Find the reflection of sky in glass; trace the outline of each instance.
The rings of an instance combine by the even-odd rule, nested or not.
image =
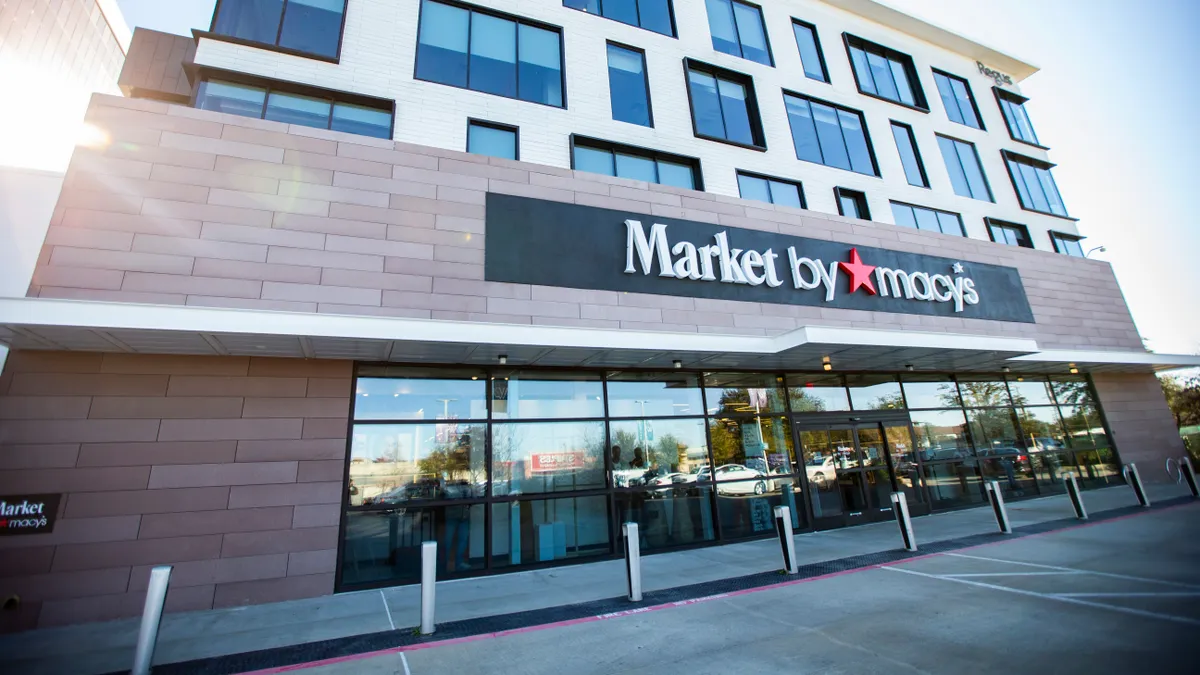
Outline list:
[[[433,420],[440,419],[486,419],[486,381],[482,378],[477,380],[463,379],[405,379],[359,378],[356,391],[355,419]]]
[[[536,419],[602,417],[604,413],[601,384],[599,380],[541,380],[513,377],[507,380],[495,380],[493,394],[493,416],[497,419]]]
[[[609,412],[611,416],[620,417],[693,415],[702,414],[702,404],[700,392],[695,376],[681,375],[668,379],[664,376],[664,381],[632,381],[612,380],[608,381]]]

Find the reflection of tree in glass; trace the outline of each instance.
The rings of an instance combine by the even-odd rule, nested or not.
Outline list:
[[[615,428],[612,432],[612,443],[620,449],[620,456],[612,458],[614,471],[629,468],[629,464],[633,456],[633,450],[637,445],[638,441],[636,433],[627,428]]]
[[[982,407],[991,407],[1008,405],[1007,389],[1003,381],[980,381],[978,382],[960,382],[959,387],[962,393],[962,404],[969,408]],[[959,403],[957,398],[951,390],[938,395],[945,407],[958,407]]]
[[[868,406],[869,409],[877,410],[896,409],[904,408],[904,399],[899,391],[894,393],[878,397],[871,402]]]
[[[719,399],[720,408],[726,412],[751,412],[784,410],[782,389],[778,387],[762,388],[737,387],[724,389]]]
[[[731,420],[723,420],[715,419],[710,422],[710,432],[713,460],[716,466],[732,463],[739,463],[744,457],[741,440],[740,428]]]
[[[680,464],[685,460],[687,445],[683,443],[673,434],[668,433],[660,437],[653,448],[650,460],[650,467],[658,469],[660,474],[669,471],[675,471]]]
[[[802,389],[793,387],[789,391],[790,402],[792,411],[797,412],[822,412],[826,410],[826,404],[824,400],[810,395]]]

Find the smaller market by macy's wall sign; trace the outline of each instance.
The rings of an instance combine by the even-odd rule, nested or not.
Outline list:
[[[0,535],[47,533],[52,531],[57,515],[61,494],[42,494],[39,495],[0,496]]]
[[[1014,268],[773,233],[526,198],[488,193],[486,213],[485,280],[492,281],[669,295],[1032,323],[1034,319],[1018,273]]]

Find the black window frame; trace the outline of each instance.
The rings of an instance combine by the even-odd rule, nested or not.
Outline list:
[[[608,64],[608,47],[611,46],[630,51],[636,52],[641,56],[643,69],[643,82],[646,90],[647,112],[649,124],[643,125],[611,118],[616,121],[654,129],[654,118],[652,96],[649,80],[648,60],[644,49],[613,40],[606,40],[606,71],[612,69]],[[611,74],[609,75],[610,107],[610,116],[612,113]]]
[[[870,221],[871,217],[868,203],[866,195],[863,191],[838,186],[833,188],[835,199],[838,209],[838,214],[845,217],[850,217]],[[856,208],[860,213],[856,216],[850,216],[845,213],[842,203],[842,199],[848,199],[855,202]]]
[[[333,57],[279,45],[289,0],[281,0],[282,4],[279,23],[274,44],[261,42],[215,32],[216,23],[223,0],[216,0],[208,31],[193,30],[195,38],[207,38],[239,45],[254,47],[270,51],[336,64],[340,63],[341,50],[344,44],[344,35],[346,20],[350,4],[349,0],[342,0],[343,8],[339,30],[338,47]]]
[[[569,144],[570,166],[571,170],[578,170],[575,165],[575,148],[579,145],[597,150],[606,150],[612,153],[621,152],[657,161],[662,160],[678,164],[686,164],[692,168],[695,190],[704,192],[704,185],[700,158],[677,154],[646,147],[611,141],[595,137],[572,133],[569,137]],[[688,189],[661,183],[654,183],[679,189]],[[592,175],[605,175],[603,174],[588,174]],[[626,178],[624,180],[638,180]]]
[[[956,80],[962,83],[967,93],[974,114],[979,126],[975,127],[965,123],[958,123],[969,128],[976,129],[980,131],[986,132],[987,128],[973,92],[970,82],[965,78],[953,74],[941,69],[935,67],[931,69],[935,76],[935,89],[937,86],[936,75],[940,75],[952,81]],[[957,123],[952,120],[948,120],[952,123]],[[941,93],[939,87],[939,99]]]
[[[928,114],[930,109],[912,56],[881,44],[853,35],[848,32],[843,32],[843,41],[845,45],[850,66],[858,92],[863,95]],[[895,100],[864,90],[855,65],[851,48],[856,48],[868,53],[873,52],[889,60],[900,61],[912,90],[914,104],[910,105],[900,100]]]
[[[793,185],[797,188],[798,193],[801,206],[799,208],[808,210],[807,203],[802,181],[778,177],[757,172],[735,169],[735,179],[740,176]],[[739,198],[758,203],[769,203],[776,206],[776,202],[765,202],[742,196],[739,181]]]
[[[1051,230],[1049,232],[1051,240],[1055,253],[1077,258],[1086,259],[1087,257],[1082,248],[1082,241],[1087,237]],[[1075,256],[1065,250],[1063,246],[1060,246],[1060,241],[1072,241],[1080,245],[1081,256]]]
[[[412,77],[414,81],[445,86],[486,95],[494,96],[555,109],[568,110],[568,96],[566,70],[566,57],[564,29],[560,26],[482,6],[475,5],[457,0],[417,0],[419,4],[417,23],[417,34],[413,45],[414,53],[414,63]],[[557,32],[559,40],[560,70],[560,84],[562,95],[562,106],[510,96],[474,89],[469,86],[470,78],[470,36],[474,20],[468,22],[467,54],[468,64],[467,87],[418,77],[421,40],[421,25],[426,2],[433,2],[466,10],[470,12],[488,15],[501,19],[515,22],[518,26],[516,42],[516,47],[518,56],[517,65],[516,87],[519,95],[520,87],[520,48],[519,25],[525,25],[539,29]]]
[[[583,9],[569,6],[566,4],[566,0],[563,0],[562,6],[566,9],[583,13],[592,16],[596,16],[641,29],[653,34],[674,39],[678,39],[678,27],[675,17],[674,4],[674,0],[666,0],[671,24],[671,34],[668,35],[642,26],[640,16],[640,0],[635,0],[635,8],[639,16],[638,25],[630,24],[607,15],[603,13],[604,0],[597,0],[600,7],[600,14],[594,14]]]
[[[947,233],[941,230],[941,222],[939,218],[939,233],[949,236],[959,236],[969,239],[961,213],[919,205],[908,202],[893,199],[889,201],[889,207],[893,205],[901,205],[915,210],[920,209],[937,213],[942,213],[954,216],[959,224],[960,234],[953,234]],[[896,223],[895,226],[902,227],[906,229],[915,229],[921,232],[930,232],[930,230],[916,228],[912,228]]]
[[[330,100],[331,105],[330,124],[332,124],[332,105],[339,103],[373,108],[381,111],[390,111],[391,119],[388,138],[379,140],[394,141],[397,101],[288,81],[265,78],[240,72],[202,66],[196,70],[188,106],[195,109],[199,95],[201,84],[211,80],[222,81],[265,89],[263,107],[258,118],[267,121],[264,116],[271,92],[276,91],[282,93]],[[326,127],[327,131],[350,134],[367,138],[379,138],[345,131],[337,131]],[[321,127],[306,127],[316,129]],[[247,119],[256,119],[248,116]]]
[[[788,89],[782,89],[785,107],[785,117],[787,116],[786,109],[787,97],[792,96],[813,103],[818,103],[838,110],[857,115],[860,121],[869,156],[874,170],[873,178],[882,178],[880,169],[869,130],[867,126],[864,112],[853,108]],[[812,162],[801,158],[797,155],[797,160],[809,164],[814,164],[837,170],[844,170],[864,176],[872,176],[872,174],[865,174],[857,172],[852,169],[846,169],[828,164]],[[791,123],[789,118],[789,133],[791,134],[794,147],[795,143],[794,130],[791,129]]]
[[[740,54],[732,54],[718,50],[713,44],[713,50],[717,52],[769,67],[775,68],[775,64],[762,6],[743,0],[723,0],[730,3],[732,13],[734,17],[733,26]],[[753,9],[757,12],[766,48],[768,63],[763,63],[749,58],[744,55],[745,46],[742,40],[736,18],[736,11],[732,6],[739,4]],[[705,2],[706,12],[706,17],[709,21],[710,35],[710,43],[712,36],[711,17],[707,17],[707,2]]]
[[[502,131],[511,131],[514,135],[514,154],[513,161],[520,161],[520,126],[497,122],[480,118],[468,117],[467,121],[466,152],[471,153],[470,146],[470,130],[472,126],[477,126],[489,128]],[[506,158],[496,158],[499,159],[508,159]]]
[[[686,56],[683,60],[685,84],[694,137],[723,143],[742,148],[763,152],[767,151],[766,139],[762,124],[760,108],[757,103],[757,97],[753,82],[753,78],[749,75],[693,59]],[[745,87],[747,94],[747,110],[754,144],[747,144],[725,138],[703,134],[698,131],[689,74],[693,71],[713,76],[717,80],[725,79]],[[718,100],[720,96],[718,88]]]
[[[916,138],[915,133],[911,125],[890,118],[889,122],[890,126],[893,130],[893,139],[894,141],[895,127],[901,127],[906,131],[911,145],[921,180],[924,182],[921,185],[913,184],[909,178],[906,168],[904,171],[908,185],[925,189],[932,189],[928,176]],[[901,158],[902,170],[904,167],[903,156]]]
[[[987,195],[987,199],[980,199],[972,195],[960,195],[955,192],[955,196],[991,203],[995,203],[995,193],[990,186],[990,182],[984,169],[982,158],[975,143],[943,133],[935,133],[935,138],[943,138],[951,141],[955,143],[962,143],[970,146],[977,162],[978,167]],[[939,151],[943,156],[943,160],[945,160],[944,154],[939,146]],[[956,157],[961,163],[961,158],[957,158],[957,148],[956,150]],[[968,178],[968,189],[970,182]],[[953,191],[953,180],[952,182],[952,193]],[[964,179],[966,175],[964,169]]]
[[[1055,179],[1051,176],[1058,196],[1063,205],[1064,214],[1057,214],[1050,211],[1044,211],[1026,206],[1020,196],[1020,191],[1017,185],[1017,176],[1014,175],[1010,162],[1021,163],[1045,170],[1048,172],[1058,165],[1053,163],[1006,150],[1001,150],[1001,155],[1019,204],[1022,209],[1029,212],[1075,222],[1080,220],[1069,215]]]
[[[1013,222],[989,217],[985,217],[984,221],[987,226],[990,239],[994,242],[1005,245],[1014,246],[1031,249],[1035,248],[1027,226]],[[1000,241],[996,239],[994,228],[998,228],[1016,230],[1018,234],[1018,242],[1015,244],[1010,244],[1006,241]],[[1020,243],[1023,237],[1024,243]]]
[[[799,19],[795,17],[791,17],[791,21],[793,25],[793,37],[795,40],[795,26],[800,25],[810,30],[813,36],[814,44],[818,57],[819,62],[824,78],[819,80],[811,77],[805,72],[806,79],[831,84],[831,79],[824,55],[817,27],[816,25],[810,22]],[[801,53],[802,69],[803,71],[803,58]],[[797,49],[799,54],[799,45],[797,42]]]
[[[1032,147],[1047,151],[1051,148],[1041,144],[1040,137],[1037,142],[1032,142],[1020,138],[1015,135],[1013,128],[1004,110],[1004,102],[1007,101],[1012,104],[1023,107],[1030,99],[1019,94],[1001,88],[993,85],[992,89],[1010,137],[1013,141]],[[1038,138],[1031,119],[1029,121],[1030,129],[1035,138]],[[1024,112],[1028,119],[1028,111]]]

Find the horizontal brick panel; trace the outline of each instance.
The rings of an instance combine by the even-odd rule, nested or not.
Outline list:
[[[237,446],[237,462],[260,462],[299,460],[343,460],[347,452],[347,446],[344,439],[312,439],[308,440],[262,441],[238,441]]]
[[[13,594],[21,595],[22,601],[39,601],[55,599],[94,596],[126,592],[130,575],[130,568],[126,566],[107,569],[98,569],[68,573],[51,573],[28,576],[15,579],[0,579],[0,595],[7,597]]]
[[[349,413],[349,397],[323,398],[309,397],[302,400],[286,398],[252,398],[246,399],[242,417],[247,418],[280,418],[293,417],[316,418],[346,418]]]
[[[89,420],[8,420],[0,429],[0,443],[29,443],[42,442],[51,443],[137,441],[153,441],[158,437],[160,421],[156,420],[113,420],[91,419]]]
[[[137,467],[88,468],[78,469],[36,469],[8,471],[0,474],[0,494],[63,493],[105,492],[119,490],[135,490],[147,488],[151,467]]]
[[[246,357],[229,356],[225,357],[204,357],[146,354],[123,354],[112,353],[105,354],[101,368],[104,373],[179,375],[246,375],[250,359]]]
[[[95,397],[92,401],[89,417],[93,419],[115,418],[128,419],[172,419],[237,417],[241,414],[243,406],[243,398],[194,397]]]
[[[76,466],[80,448],[80,444],[30,444],[28,445],[0,445],[0,470],[19,469],[67,468]]]
[[[298,528],[338,526],[341,514],[341,504],[322,504],[320,505],[303,505],[294,507],[294,515],[291,527]]]
[[[326,549],[337,546],[338,527],[314,527],[301,529],[284,529],[273,531],[246,533],[233,533],[224,535],[224,541],[221,557],[235,557],[264,554]]]
[[[236,377],[230,376],[178,375],[171,377],[167,393],[168,397],[192,397],[231,396],[251,398],[262,397],[278,398],[283,397],[305,397],[309,386],[308,380],[303,377]]]
[[[21,420],[86,419],[93,400],[88,397],[52,396],[6,397],[0,396],[0,420]]]
[[[153,489],[164,488],[218,486],[259,485],[296,482],[297,470],[297,462],[244,462],[242,463],[166,466],[154,466],[149,478],[149,487]]]
[[[159,396],[165,394],[167,389],[168,377],[164,375],[130,375],[100,374],[26,373],[16,372],[9,390],[9,395],[52,396],[60,395],[65,396]]]
[[[245,486],[235,486],[230,489],[228,500],[229,508],[246,508],[262,506],[320,504],[341,504],[343,494],[343,483],[340,479],[335,482],[315,483]]]
[[[55,549],[53,545],[39,545],[26,548],[7,550],[0,557],[0,580],[6,577],[25,576],[49,572]],[[0,581],[0,586],[5,582]]]
[[[194,420],[163,420],[159,440],[209,440],[274,439],[301,438],[302,420],[298,419],[198,419]]]
[[[279,529],[292,526],[293,514],[293,506],[275,507],[145,515],[141,517],[141,527],[137,538],[142,539],[236,532],[248,532]]]
[[[335,548],[330,550],[297,552],[288,554],[287,576],[300,576],[324,573],[332,573],[336,570],[337,552]]]
[[[182,587],[207,585],[283,577],[287,574],[289,561],[287,553],[236,558],[224,558],[177,563],[173,568],[170,581],[172,587]],[[152,566],[134,566],[130,576],[130,591],[144,591],[148,587],[149,575]]]
[[[345,439],[347,432],[347,425],[345,419],[304,419],[303,438],[308,439]]]
[[[69,496],[65,514],[69,518],[79,518],[91,516],[185,512],[225,509],[230,501],[230,487],[223,486],[197,488],[120,490],[88,493],[74,493]]]
[[[78,467],[101,466],[133,466],[187,464],[207,464],[233,461],[237,445],[235,441],[178,441],[178,442],[110,443],[83,444],[78,453]]]
[[[65,545],[58,548],[52,568],[56,573],[76,570],[100,569],[121,565],[151,565],[217,558],[220,553],[221,535],[196,536],[71,545]]]
[[[26,537],[17,536],[0,538],[0,550],[5,550],[5,556],[8,550],[33,546],[88,543],[97,542],[132,540],[138,538],[140,515],[123,515],[80,518],[60,518],[52,532]]]
[[[288,600],[332,594],[334,583],[334,573],[315,574],[260,581],[252,581],[218,585],[213,602],[213,607],[225,607]]]

